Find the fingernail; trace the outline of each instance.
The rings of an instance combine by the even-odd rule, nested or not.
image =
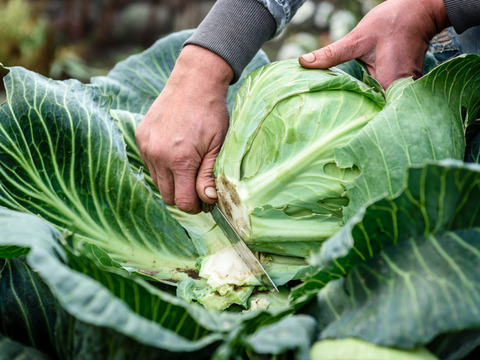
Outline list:
[[[217,192],[215,188],[213,187],[206,187],[204,191],[205,195],[208,197],[212,199],[216,199],[217,197]]]
[[[302,59],[307,62],[310,63],[314,62],[316,59],[316,57],[314,53],[312,52],[301,56]]]

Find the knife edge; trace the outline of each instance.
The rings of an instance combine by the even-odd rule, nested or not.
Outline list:
[[[217,205],[215,205],[211,213],[214,220],[224,233],[239,256],[258,281],[269,290],[272,291],[278,292],[278,289],[257,258],[248,247],[240,236],[236,231]]]

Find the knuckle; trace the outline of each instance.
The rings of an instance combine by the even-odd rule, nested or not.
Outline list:
[[[184,173],[196,172],[198,165],[194,159],[192,157],[182,153],[176,153],[173,158],[171,163],[172,167],[172,168],[179,172]]]
[[[175,199],[175,203],[176,205],[180,210],[191,214],[198,213],[195,202],[190,199],[182,197],[179,197]]]
[[[337,52],[334,46],[333,45],[329,45],[321,49],[320,50],[322,56],[329,59],[335,59],[337,56]]]
[[[145,153],[148,154],[149,160],[153,163],[158,167],[163,167],[163,165],[167,162],[168,158],[168,154],[169,153],[165,152],[164,148],[156,144],[154,144],[147,147]]]
[[[158,178],[157,181],[156,185],[165,204],[170,205],[175,205],[174,196],[174,194],[169,183],[167,182],[161,180],[163,179]]]
[[[175,203],[172,197],[167,195],[166,193],[165,195],[161,193],[163,202],[168,205],[172,206],[176,204]]]
[[[353,30],[345,36],[345,39],[349,41],[348,42],[354,46],[360,43],[362,38],[365,36],[363,35],[362,35],[358,32],[354,30]]]

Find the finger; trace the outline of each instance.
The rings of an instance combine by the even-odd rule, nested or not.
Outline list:
[[[154,182],[158,189],[160,193],[165,204],[170,205],[175,205],[175,201],[174,178],[172,173],[168,170],[163,170],[156,173],[156,182]]]
[[[362,46],[362,42],[358,38],[354,31],[343,38],[327,46],[304,55],[299,58],[300,65],[306,68],[317,68],[324,69],[332,67],[356,58],[358,58],[365,54],[365,46]]]
[[[196,190],[199,198],[204,202],[208,204],[212,204],[216,202],[217,196],[215,181],[213,170],[215,162],[217,156],[217,152],[213,153],[209,153],[205,155],[202,162],[197,176],[196,185]]]
[[[162,159],[158,159],[154,156],[150,157],[148,156],[149,152],[143,151],[141,155],[145,165],[147,168],[153,183],[160,193],[164,202],[168,205],[174,205],[174,187],[173,176],[171,172],[166,168],[158,164],[164,163]],[[155,155],[156,153],[158,156],[158,152],[151,152]]]
[[[199,199],[195,188],[197,169],[194,167],[184,167],[173,173],[174,189],[174,200],[176,205],[180,210],[191,214],[195,214],[200,212],[201,208]]]

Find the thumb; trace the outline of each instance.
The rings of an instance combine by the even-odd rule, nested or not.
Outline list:
[[[211,204],[215,203],[217,199],[217,195],[215,182],[215,178],[213,173],[213,169],[215,164],[217,153],[207,153],[203,159],[201,164],[197,175],[196,188],[197,193],[200,199],[207,204]]]
[[[357,45],[356,37],[352,34],[349,35],[327,46],[304,55],[299,58],[300,65],[306,68],[317,68],[324,69],[329,68],[362,56],[361,47]]]

